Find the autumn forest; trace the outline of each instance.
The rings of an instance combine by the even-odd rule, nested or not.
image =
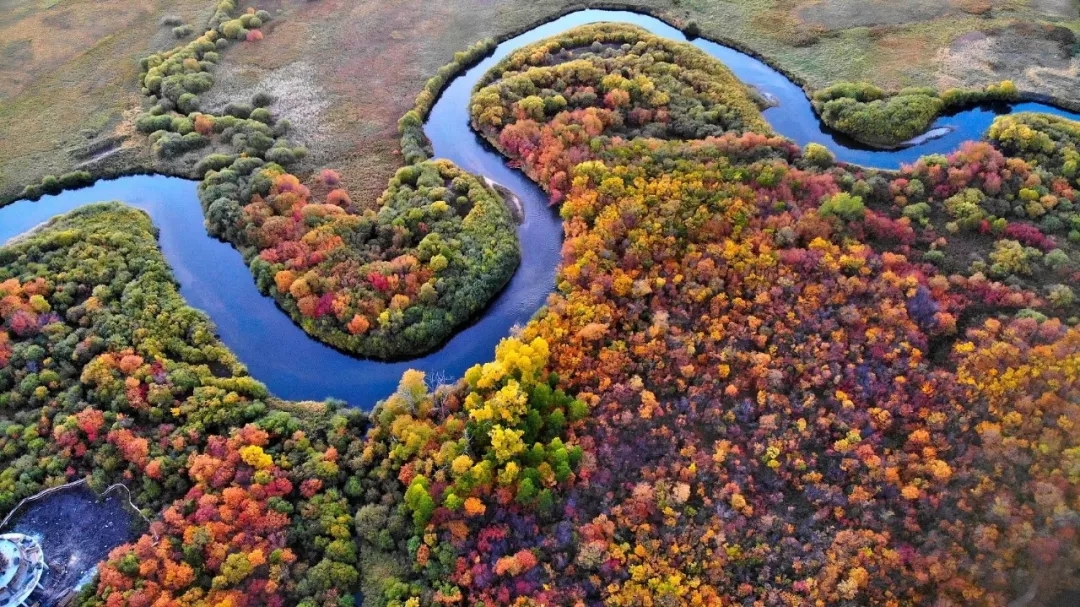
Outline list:
[[[331,400],[298,402],[278,398],[223,344],[209,315],[186,304],[148,215],[119,201],[84,205],[0,246],[0,515],[43,490],[84,478],[97,490],[122,482],[150,524],[134,542],[116,546],[72,601],[94,607],[594,606],[1061,605],[1059,597],[1080,588],[1080,122],[1055,114],[1002,110],[987,130],[948,153],[929,153],[892,171],[842,161],[825,145],[786,138],[768,119],[774,102],[699,47],[623,22],[571,27],[500,55],[491,39],[462,50],[431,79],[396,126],[396,168],[379,197],[366,197],[334,161],[307,148],[313,136],[275,110],[276,99],[262,92],[223,104],[212,101],[229,57],[289,35],[286,16],[221,0],[200,27],[139,61],[131,128],[161,172],[198,180],[197,201],[208,234],[238,250],[254,284],[311,338],[371,364],[426,356],[469,328],[505,290],[535,244],[519,237],[515,192],[436,154],[423,129],[446,86],[488,57],[464,110],[478,142],[532,180],[562,224],[561,256],[546,304],[458,378],[411,371],[369,412]],[[940,115],[1023,98],[1015,83],[1004,80],[977,89],[888,91],[866,83],[839,82],[806,98],[827,128],[883,150],[926,132]],[[27,185],[23,197],[37,200],[93,181],[98,175],[73,173]]]

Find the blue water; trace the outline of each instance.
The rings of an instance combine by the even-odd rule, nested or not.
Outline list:
[[[812,142],[824,145],[833,151],[838,160],[875,168],[896,169],[925,155],[955,151],[963,141],[981,139],[996,116],[1016,112],[1043,112],[1080,120],[1080,113],[1072,112],[1047,104],[1034,102],[977,107],[954,114],[940,117],[930,128],[950,127],[954,130],[947,135],[912,147],[899,150],[872,150],[830,129],[821,122],[801,87],[773,68],[750,55],[718,43],[699,38],[689,42],[724,63],[743,82],[775,97],[779,104],[762,112],[777,133],[803,146]],[[466,120],[468,92],[479,78],[499,60],[521,47],[581,25],[605,21],[635,24],[659,36],[680,41],[689,41],[681,31],[655,18],[628,11],[584,10],[567,15],[500,44],[492,56],[457,80],[444,96],[452,98],[454,102],[445,107],[440,121],[431,120],[441,128],[451,128],[465,137],[458,124],[446,127],[445,119]],[[428,126],[429,136],[433,129]]]
[[[209,314],[222,341],[275,396],[294,400],[336,398],[367,409],[392,392],[403,372],[411,367],[456,378],[474,363],[490,359],[498,340],[508,335],[513,324],[523,324],[540,307],[549,292],[559,253],[562,227],[538,188],[518,193],[526,207],[526,220],[519,230],[523,247],[522,266],[507,287],[496,299],[478,322],[456,335],[444,348],[424,358],[395,363],[356,359],[324,345],[308,336],[269,298],[260,294],[240,254],[230,245],[207,236],[194,181],[160,176],[135,176],[99,182],[91,187],[44,197],[36,203],[20,202],[0,209],[0,243],[53,217],[89,203],[105,200],[121,200],[148,213],[159,230],[160,247],[180,284],[180,292],[189,304]]]
[[[157,176],[138,176],[99,182],[91,187],[66,192],[34,202],[22,201],[0,209],[0,243],[57,215],[95,201],[120,200],[147,211],[160,231],[160,246],[181,285],[180,292],[191,305],[207,313],[216,326],[222,342],[278,397],[295,400],[336,398],[367,409],[394,390],[403,371],[413,367],[452,381],[472,365],[492,358],[495,345],[539,310],[553,286],[554,274],[560,258],[562,228],[560,219],[547,205],[546,195],[519,171],[510,168],[469,126],[468,101],[473,87],[495,63],[518,48],[582,24],[604,21],[632,22],[668,39],[687,40],[679,30],[651,17],[623,11],[588,10],[570,14],[500,44],[492,55],[454,80],[437,102],[425,127],[437,158],[448,158],[466,170],[489,177],[514,191],[525,206],[525,221],[519,228],[523,262],[509,285],[474,324],[462,330],[441,349],[420,359],[393,363],[355,359],[311,339],[281,311],[271,299],[259,294],[239,252],[206,235],[193,181]],[[817,118],[802,89],[775,70],[755,58],[719,44],[699,39],[692,43],[721,60],[743,81],[775,97],[780,105],[763,112],[776,131],[802,145],[813,141],[828,146],[839,160],[892,170],[925,154],[950,152],[962,141],[980,138],[995,116],[1011,108],[977,108],[939,119],[935,125],[955,128],[949,135],[906,149],[894,151],[868,150],[832,133]],[[1011,111],[1041,111],[1079,119],[1080,115],[1035,102],[1013,105]]]

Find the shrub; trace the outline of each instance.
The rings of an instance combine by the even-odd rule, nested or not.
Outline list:
[[[1009,80],[1005,80],[997,84],[989,84],[985,90],[985,99],[995,101],[1015,101],[1019,99],[1019,91],[1013,82]]]
[[[835,158],[831,151],[826,147],[820,144],[814,143],[808,143],[805,147],[803,153],[804,159],[812,165],[822,168],[826,168],[832,166],[835,162]]]
[[[1065,308],[1071,306],[1075,301],[1075,294],[1072,288],[1066,285],[1059,284],[1048,287],[1048,300],[1052,306],[1059,308]]]
[[[902,214],[913,221],[917,222],[921,225],[926,225],[929,220],[929,216],[931,209],[930,205],[924,202],[923,202],[903,206]]]
[[[945,254],[943,251],[935,249],[935,250],[926,251],[923,255],[923,261],[937,265],[939,265],[943,263],[945,259]]]
[[[207,72],[198,72],[198,73],[183,75],[182,84],[186,91],[197,94],[209,91],[213,84],[213,76]]]
[[[821,216],[826,217],[833,216],[849,222],[862,220],[865,216],[865,207],[862,198],[849,194],[845,192],[841,192],[830,197],[820,205],[818,212]]]
[[[172,32],[174,36],[179,39],[189,37],[193,32],[193,26],[185,24],[173,28]]]
[[[194,94],[189,92],[181,95],[176,101],[178,110],[183,113],[187,114],[198,111],[199,107],[199,98]]]
[[[878,87],[864,82],[842,82],[818,91],[812,96],[815,103],[823,103],[834,100],[846,98],[863,103],[879,100],[885,97],[884,91]]]
[[[81,187],[92,183],[93,179],[92,175],[86,171],[74,171],[61,175],[58,179],[59,185],[65,189],[69,189]]]
[[[985,213],[981,206],[986,197],[981,191],[973,188],[968,188],[944,201],[945,210],[956,222],[959,227],[967,229],[974,229],[985,217]],[[914,180],[912,183],[921,183]]]
[[[151,93],[155,93],[160,91],[163,81],[163,77],[155,74],[156,75],[147,75],[143,81],[143,86]]]
[[[140,132],[148,134],[157,131],[170,129],[172,124],[172,117],[168,115],[159,115],[143,114],[138,117],[135,123],[136,127]]]
[[[260,91],[252,97],[251,105],[257,108],[262,108],[269,107],[274,101],[274,97],[269,93],[262,91]]]
[[[1012,274],[1029,275],[1033,272],[1033,262],[1043,255],[1036,249],[1023,246],[1019,241],[1004,239],[995,242],[993,251],[989,255],[992,264],[990,268],[991,273],[1000,277]]]
[[[224,110],[224,114],[238,118],[245,119],[249,118],[253,109],[250,105],[242,103],[230,103],[225,106]]]
[[[160,18],[159,25],[163,27],[173,27],[183,25],[183,21],[181,17],[174,15],[167,15]]]
[[[252,110],[249,117],[250,119],[267,124],[272,124],[273,120],[273,116],[269,110],[263,107],[259,107]]]
[[[209,143],[209,139],[195,132],[192,132],[184,135],[180,135],[176,133],[165,133],[154,142],[153,147],[155,152],[159,157],[168,159],[176,157],[188,152],[204,146]]]
[[[233,19],[224,23],[219,27],[219,31],[227,38],[237,40],[243,39],[240,33],[243,31],[246,36],[242,22],[238,19]]]
[[[234,155],[215,153],[204,157],[196,166],[195,173],[203,175],[210,171],[219,171],[231,165],[236,161],[237,157]]]
[[[37,184],[32,184],[25,186],[20,197],[33,201],[38,200],[42,195],[42,188]]]
[[[274,147],[265,152],[265,159],[270,162],[274,162],[283,166],[286,166],[296,161],[298,156],[289,148],[285,147]]]
[[[42,179],[41,186],[41,190],[46,193],[50,194],[54,194],[58,193],[62,190],[62,186],[56,176],[52,175],[47,175]]]
[[[1043,262],[1046,267],[1052,270],[1058,270],[1066,266],[1070,263],[1069,255],[1061,249],[1053,249],[1044,256]]]
[[[1016,319],[1025,319],[1034,320],[1037,324],[1041,324],[1047,321],[1048,317],[1044,314],[1036,310],[1028,308],[1026,308],[1017,312],[1015,316]]]

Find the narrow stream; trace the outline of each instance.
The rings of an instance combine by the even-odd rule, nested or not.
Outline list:
[[[468,102],[473,87],[497,61],[519,48],[576,26],[601,21],[630,22],[667,38],[687,40],[680,31],[652,17],[624,11],[588,10],[567,15],[501,43],[491,56],[455,79],[437,102],[425,127],[437,157],[450,159],[466,170],[486,176],[515,192],[525,207],[525,221],[519,228],[523,262],[511,282],[476,322],[462,330],[441,349],[422,358],[392,363],[352,358],[311,339],[278,308],[273,300],[260,294],[238,251],[206,235],[194,181],[157,176],[137,176],[99,182],[90,187],[43,198],[37,202],[22,201],[0,209],[0,243],[53,217],[88,203],[117,199],[148,212],[159,230],[161,249],[181,285],[180,292],[189,304],[206,312],[216,325],[222,342],[278,397],[295,400],[336,398],[366,409],[393,391],[403,371],[412,367],[449,380],[459,377],[469,366],[492,358],[494,346],[516,326],[524,324],[543,304],[553,284],[562,242],[562,224],[541,190],[518,170],[514,170],[469,127]],[[954,129],[948,135],[899,151],[868,150],[832,133],[818,120],[801,88],[761,61],[723,45],[699,39],[692,42],[727,65],[741,80],[776,98],[780,104],[763,112],[776,131],[802,145],[814,141],[828,146],[840,160],[882,168],[896,168],[925,154],[950,152],[962,141],[980,138],[996,115],[1013,111],[1040,111],[1080,119],[1080,115],[1039,103],[973,109],[939,119],[934,126]]]

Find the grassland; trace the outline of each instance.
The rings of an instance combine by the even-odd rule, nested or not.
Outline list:
[[[204,21],[211,6],[203,0],[176,0],[136,3],[105,0],[0,0],[0,139],[4,144],[0,159],[0,200],[18,194],[24,186],[46,174],[67,172],[83,163],[100,166],[129,167],[143,160],[143,138],[125,137],[125,114],[139,102],[137,58],[151,50],[175,45],[176,41],[170,27],[159,23],[168,14],[188,23]]]
[[[354,187],[354,196],[374,201],[399,163],[396,123],[426,79],[458,51],[481,38],[506,36],[559,13],[587,6],[614,6],[609,2],[478,0],[419,1],[323,0],[304,3],[256,2],[256,6],[286,17],[274,20],[266,42],[240,45],[228,51],[206,103],[220,105],[262,89],[278,96],[274,111],[292,121],[310,151],[309,166],[335,166]],[[905,86],[977,87],[1011,78],[1022,90],[1048,92],[1066,101],[1080,103],[1080,58],[1074,57],[1075,34],[1080,28],[1075,2],[1059,0],[974,0],[890,2],[879,0],[753,0],[737,2],[706,0],[626,0],[616,5],[644,10],[680,26],[694,20],[705,36],[726,41],[760,54],[814,90],[841,81],[869,81],[891,91]],[[0,202],[15,197],[25,184],[81,167],[100,174],[153,167],[142,137],[134,135],[129,121],[142,101],[136,83],[139,56],[176,44],[171,27],[160,22],[171,14],[199,30],[210,12],[206,0],[161,0],[145,4],[72,0],[0,0],[0,139],[6,143],[0,162]]]

